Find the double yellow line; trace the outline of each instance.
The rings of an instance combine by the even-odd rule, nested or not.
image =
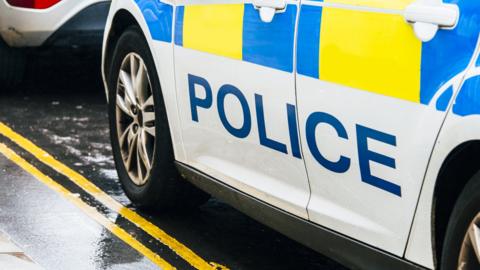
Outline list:
[[[59,173],[64,175],[81,188],[111,210],[117,213],[137,226],[147,233],[152,237],[168,247],[192,266],[197,269],[227,269],[226,267],[213,263],[209,263],[194,252],[161,229],[132,210],[123,206],[123,205],[111,197],[83,176],[59,161],[29,140],[17,133],[0,121],[0,134],[8,138],[22,148],[27,151],[39,160]],[[154,263],[164,269],[174,269],[174,267],[159,256],[154,252],[139,242],[132,236],[102,215],[97,210],[83,202],[80,198],[74,196],[62,186],[44,174],[13,151],[3,144],[0,144],[0,153],[34,176],[49,187],[61,194],[91,217],[129,245],[148,258]]]
[[[0,143],[0,153],[15,163],[23,169],[35,177],[41,182],[60,194],[75,205],[91,218],[99,223],[115,235],[148,258],[154,263],[164,269],[175,269],[174,267],[152,251],[139,242],[124,230],[99,213],[96,209],[88,205],[79,198],[75,196],[62,186],[36,168],[25,160],[4,144]]]

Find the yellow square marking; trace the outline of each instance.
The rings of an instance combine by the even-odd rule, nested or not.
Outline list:
[[[189,48],[213,54],[240,60],[242,59],[242,44],[243,22],[244,4],[222,4],[220,5],[193,5],[185,7],[183,33],[183,46]]]
[[[325,8],[322,15],[319,62],[320,66],[320,79],[372,92],[415,102],[420,102],[420,75],[421,53],[421,42],[416,38],[410,25],[405,22],[402,16],[397,15],[366,12],[333,8]]]

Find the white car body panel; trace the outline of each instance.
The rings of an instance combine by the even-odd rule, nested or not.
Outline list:
[[[339,138],[332,127],[325,125],[319,125],[316,130],[318,145],[326,159],[337,160],[340,154],[350,159],[349,169],[344,173],[333,172],[321,166],[310,153],[306,143],[302,144],[312,189],[312,196],[308,209],[311,220],[322,225],[386,250],[401,257],[404,250],[426,166],[438,130],[443,120],[444,114],[424,106],[370,93],[323,82],[307,77],[299,75],[297,86],[299,90],[299,110],[300,126],[304,128],[307,117],[314,111],[327,112],[340,120],[348,133],[348,140]],[[391,168],[375,162],[370,162],[371,174],[401,186],[402,192],[401,197],[393,195],[362,181],[359,164],[359,155],[357,147],[356,123],[396,136],[396,147],[379,141],[369,139],[369,149],[395,159],[396,169]],[[412,148],[417,149],[414,156],[411,152]],[[301,136],[306,141],[305,131]]]
[[[267,123],[280,115],[284,115],[284,121],[266,127],[267,136],[288,145],[288,124],[286,120],[286,103],[295,104],[295,88],[294,75],[242,61],[236,60],[175,46],[177,89],[182,126],[183,142],[187,156],[186,164],[221,180],[235,188],[252,195],[261,200],[300,217],[307,219],[306,205],[309,198],[309,185],[303,162],[298,158],[280,153],[259,144],[259,136],[254,96],[258,94],[263,96],[265,118]],[[198,109],[198,122],[192,121],[189,102],[188,81],[188,74],[203,77],[209,82],[215,99],[219,88],[226,83],[233,85],[241,91],[247,100],[251,118],[251,131],[246,138],[238,139],[227,132],[219,119],[216,100],[209,110]],[[238,101],[227,98],[225,104],[226,117],[234,127],[241,127],[243,120],[243,112]],[[184,5],[205,4],[245,3],[245,1],[199,1],[181,1]],[[298,1],[287,1],[296,6]],[[203,91],[201,87],[195,91]]]
[[[300,129],[303,151],[312,191],[312,195],[308,208],[309,216],[312,221],[396,255],[403,257],[424,176],[437,135],[446,116],[446,112],[437,110],[435,105],[439,96],[445,89],[440,89],[427,106],[423,104],[343,85],[304,75],[297,74],[297,89]],[[389,16],[399,18],[399,8],[393,4],[400,2],[382,3],[376,6],[369,1],[361,2],[354,6],[304,1],[301,6],[323,6],[323,17],[326,11],[342,8],[352,16],[359,16],[352,19],[362,22],[361,14],[366,11],[372,14],[372,23],[385,24],[381,30],[376,29],[375,37],[380,40],[396,38],[396,42],[409,44],[414,34],[413,29],[409,32],[400,32],[399,27],[403,27],[405,21],[393,22],[388,20]],[[307,143],[308,137],[307,118],[314,112],[326,113],[336,118],[346,131],[345,138],[340,138],[333,126],[322,123],[315,130],[316,144],[324,158],[332,162],[338,162],[340,157],[349,159],[350,163],[346,171],[336,172],[322,165],[316,159]],[[362,172],[361,158],[357,125],[363,126],[396,140],[390,143],[370,137],[366,140],[368,150],[394,161],[393,166],[383,164],[372,159],[366,161],[370,175],[386,183],[369,184]],[[388,61],[392,70],[404,68],[400,59],[390,58],[381,59],[385,56],[374,52],[375,58],[368,58],[372,61]],[[359,43],[355,51],[345,51],[355,57],[354,53],[371,53],[370,40],[359,39],[365,43]],[[333,27],[334,20],[329,17],[326,21],[322,19],[322,25],[332,20],[329,27]],[[398,187],[399,191],[388,190],[386,184]],[[301,61],[302,54],[299,50],[296,61]],[[340,26],[337,31],[343,31],[349,27]],[[335,10],[337,16],[346,16]],[[322,70],[328,69],[329,65],[323,65]],[[345,79],[346,83],[359,84]],[[390,41],[386,40],[384,45],[388,47]],[[367,80],[375,80],[375,74]],[[389,33],[399,32],[395,37]],[[396,53],[390,49],[390,54]],[[453,91],[458,91],[458,85]]]
[[[435,186],[440,169],[449,154],[458,146],[466,142],[478,140],[480,135],[480,115],[473,115],[466,117],[459,116],[451,112],[455,98],[451,101],[449,113],[438,136],[425,178],[414,221],[409,239],[409,244],[404,255],[409,260],[430,268],[434,268],[434,259],[432,237],[433,233],[432,222],[432,209],[434,196]],[[479,42],[477,48],[467,69],[454,78],[450,84],[457,85],[460,89],[465,81],[480,76],[480,68],[476,66],[480,52]]]
[[[434,256],[432,250],[432,201],[439,169],[450,152],[463,142],[480,139],[480,115],[458,116],[451,110],[464,79],[465,71],[454,75],[437,88],[428,103],[412,102],[302,75],[295,70],[291,73],[243,61],[175,45],[175,29],[169,43],[153,39],[144,16],[134,0],[123,1],[113,0],[105,33],[109,33],[113,18],[119,10],[127,10],[137,21],[145,35],[155,61],[167,110],[176,159],[243,192],[290,213],[392,254],[428,268],[434,268]],[[395,159],[395,169],[373,161],[368,163],[371,174],[401,187],[401,197],[364,182],[360,174],[356,124],[395,136],[396,146],[368,138],[368,150]],[[229,133],[219,118],[217,99],[218,89],[229,83],[240,90],[247,102],[251,118],[251,130],[245,138],[238,138]],[[350,159],[350,168],[341,174],[322,167],[315,159],[307,142],[306,121],[311,114],[318,111],[327,113],[335,117],[345,129],[348,139],[342,138],[328,125],[319,125],[314,132],[318,148],[327,160],[336,161],[342,154]],[[301,141],[302,158],[296,158],[260,145],[254,94],[262,95],[267,137],[286,145],[288,153],[292,153],[285,104],[296,105],[298,133]],[[189,74],[205,79],[211,88],[213,102],[208,108],[197,107],[198,121],[193,121],[188,78]],[[341,3],[306,1],[300,3],[320,7],[327,6],[361,12],[381,13],[400,16],[404,10],[361,5],[361,1],[345,1]],[[225,99],[225,115],[233,127],[240,127],[244,121],[241,104],[228,95]],[[181,6],[200,4],[224,4],[227,0],[178,0],[158,2]],[[475,57],[471,62],[466,78],[478,77],[480,73]],[[448,99],[444,109],[438,109],[439,101],[451,87],[452,98]],[[204,86],[196,85],[194,93],[200,98],[206,98]],[[172,29],[176,26],[177,7],[173,6]],[[295,30],[295,52],[297,48],[298,21]],[[104,50],[108,42],[107,34],[104,39]],[[227,3],[250,3],[236,0]],[[440,1],[432,0],[423,2],[433,4]],[[297,6],[299,2],[287,1]],[[297,68],[296,57],[293,62]],[[383,1],[365,1],[379,3]]]
[[[261,94],[263,98],[266,126],[268,136],[282,142],[288,142],[288,124],[286,120],[286,103],[295,104],[294,79],[293,75],[252,64],[210,55],[176,46],[175,48],[177,83],[181,121],[185,150],[187,154],[187,164],[223,181],[229,185],[298,216],[308,218],[305,208],[309,198],[309,187],[303,161],[290,155],[286,155],[260,145],[257,124],[257,116],[255,108],[254,94]],[[248,136],[243,139],[236,138],[227,132],[219,119],[217,106],[215,98],[219,88],[227,82],[241,90],[247,101],[250,109],[252,128]],[[191,117],[187,74],[193,74],[207,79],[210,84],[213,94],[213,104],[211,109],[198,108],[198,122],[194,122]],[[237,100],[227,98],[225,104],[225,112],[232,125],[238,127],[243,124],[243,116],[242,109]],[[199,87],[195,89],[199,95],[203,95],[204,88]],[[230,72],[235,69],[235,73]]]

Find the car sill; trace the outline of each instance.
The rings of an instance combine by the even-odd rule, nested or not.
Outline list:
[[[199,188],[225,202],[267,226],[276,230],[290,238],[303,244],[322,254],[335,260],[350,268],[355,269],[381,270],[388,269],[392,270],[397,269],[426,269],[422,267],[363,243],[318,225],[292,215],[282,210],[267,204],[253,197],[223,183],[187,165],[177,161],[176,165],[181,175],[188,181]]]

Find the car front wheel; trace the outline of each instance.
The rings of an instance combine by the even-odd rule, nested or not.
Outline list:
[[[467,184],[460,195],[456,203],[449,222],[445,238],[441,261],[441,270],[473,270],[480,269],[480,173],[477,173]]]
[[[134,204],[139,206],[160,209],[173,207],[178,208],[189,208],[204,203],[209,196],[181,178],[175,167],[173,149],[170,134],[169,127],[160,85],[153,59],[149,49],[147,41],[138,27],[134,26],[127,29],[120,37],[116,45],[113,55],[111,72],[108,78],[109,92],[109,107],[110,133],[113,153],[119,178],[126,194]]]

